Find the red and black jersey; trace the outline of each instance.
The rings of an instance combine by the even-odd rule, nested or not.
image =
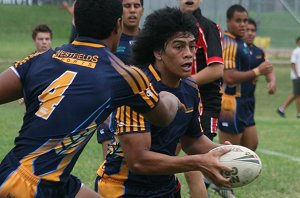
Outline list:
[[[222,52],[222,47],[221,43],[222,37],[222,33],[220,28],[217,24],[206,18],[201,14],[201,10],[199,9],[193,13],[198,22],[199,34],[199,38],[197,42],[197,50],[195,59],[194,64],[193,74],[200,71],[206,67],[210,66],[213,63],[223,63]],[[203,85],[199,86],[200,93],[204,109],[204,111],[214,112],[214,117],[218,117],[220,111],[221,101],[220,86],[221,80],[216,80],[216,81]]]

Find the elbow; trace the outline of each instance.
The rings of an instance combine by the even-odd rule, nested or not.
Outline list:
[[[129,170],[134,173],[137,174],[147,174],[145,173],[145,169],[142,164],[142,162],[141,164],[138,160],[137,162],[135,162],[128,164]]]

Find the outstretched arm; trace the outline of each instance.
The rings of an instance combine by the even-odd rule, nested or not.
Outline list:
[[[21,81],[15,72],[10,68],[0,74],[0,104],[1,104],[13,101],[18,99],[22,97],[23,93],[22,92],[22,85]]]

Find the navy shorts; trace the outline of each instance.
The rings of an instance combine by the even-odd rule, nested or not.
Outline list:
[[[16,160],[12,155],[8,154],[1,163],[0,168],[0,197],[11,197],[46,198],[74,198],[79,191],[81,187],[81,181],[76,177],[71,174],[65,182],[52,182],[41,179],[35,175],[29,172],[26,168],[19,164]]]
[[[254,97],[248,98],[244,98],[236,97],[233,95],[224,94],[222,97],[222,104],[221,111],[218,124],[220,130],[227,133],[238,134],[243,133],[245,129],[246,128],[255,125],[254,117],[255,101]]]

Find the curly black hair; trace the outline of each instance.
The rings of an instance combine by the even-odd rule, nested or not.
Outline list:
[[[186,13],[181,12],[178,8],[173,8],[168,7],[158,10],[147,16],[143,28],[140,33],[136,38],[134,43],[132,47],[132,55],[131,60],[133,64],[141,66],[154,63],[155,59],[153,52],[157,50],[163,50],[167,41],[178,33],[186,33],[193,34],[196,39],[198,39],[198,31],[197,22],[193,15]]]

